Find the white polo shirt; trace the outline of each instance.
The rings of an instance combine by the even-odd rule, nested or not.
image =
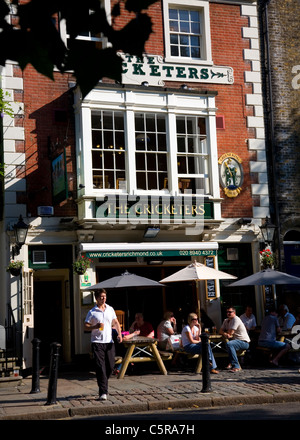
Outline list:
[[[105,303],[105,310],[103,311],[99,309],[97,305],[93,306],[95,307],[89,311],[86,317],[85,322],[90,323],[88,324],[94,325],[98,323],[104,323],[104,328],[102,332],[98,329],[93,329],[91,332],[91,343],[109,343],[113,342],[112,335],[112,320],[117,318],[115,313],[114,308]]]

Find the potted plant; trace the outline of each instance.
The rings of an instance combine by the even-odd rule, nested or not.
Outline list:
[[[275,262],[274,256],[271,250],[269,249],[265,249],[261,251],[260,252],[260,257],[263,268],[272,268],[273,264],[274,266],[274,260]]]
[[[24,266],[24,262],[21,260],[15,260],[17,261],[11,260],[9,264],[6,269],[6,271],[11,273],[13,276],[17,276],[20,275],[22,267]]]
[[[91,264],[91,260],[88,258],[84,256],[81,256],[78,260],[73,263],[73,269],[74,273],[81,275],[82,275],[86,272],[87,268],[89,268]]]

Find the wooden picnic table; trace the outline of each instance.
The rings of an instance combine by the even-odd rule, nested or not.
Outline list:
[[[122,364],[118,379],[123,379],[129,364],[130,363],[156,361],[161,373],[167,376],[167,371],[157,347],[157,343],[158,339],[139,336],[136,336],[128,340],[122,342],[127,349],[126,353],[122,361]]]

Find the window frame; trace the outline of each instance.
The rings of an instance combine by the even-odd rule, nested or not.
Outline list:
[[[161,188],[160,183],[161,175],[165,175],[164,180],[168,177],[168,165],[167,126],[167,115],[158,112],[154,112],[149,109],[149,111],[135,112],[135,141],[136,139],[135,148],[135,171],[137,183],[136,187],[137,191],[141,191],[145,190],[150,191],[160,191],[166,187],[163,183]],[[144,174],[146,174],[145,179],[145,184],[146,188],[144,189],[138,187],[138,175],[143,173],[143,170],[137,168],[137,156],[144,153]],[[164,154],[166,162],[166,169],[160,171],[159,164],[159,156]],[[149,130],[147,126],[147,121],[150,115],[154,115],[154,130]],[[145,140],[144,139],[145,147],[143,148],[138,148],[137,137],[144,134]],[[139,115],[143,118],[143,130],[138,130],[137,128],[136,121]],[[159,140],[160,135],[165,137],[165,149],[163,150],[159,148],[160,145]],[[164,119],[164,131],[160,131],[158,125],[158,119]],[[149,188],[150,179],[155,177],[157,188]],[[150,136],[155,137],[155,148],[151,150],[150,141]],[[155,167],[152,169],[148,169],[150,162],[155,163]],[[149,142],[147,140],[149,135]]]
[[[211,50],[210,22],[209,11],[209,1],[193,0],[189,0],[188,4],[183,0],[165,0],[163,3],[164,31],[165,51],[165,61],[175,63],[196,64],[211,65],[213,64]],[[200,32],[202,36],[200,49],[202,56],[200,59],[191,57],[173,56],[171,54],[170,38],[169,15],[169,10],[173,7],[174,9],[193,10],[200,12],[201,28],[204,29]]]
[[[211,194],[212,176],[210,160],[211,155],[210,146],[208,142],[207,129],[207,116],[202,115],[178,114],[176,117],[176,124],[179,119],[184,120],[185,132],[180,132],[176,131],[177,143],[177,163],[179,169],[180,163],[180,157],[185,158],[186,167],[188,172],[184,173],[177,170],[178,180],[179,182],[183,180],[189,180],[190,182],[194,179],[201,179],[203,183],[203,195],[206,196]],[[198,151],[194,152],[190,151],[188,144],[190,139],[194,139],[194,145],[199,150],[201,150],[202,142],[205,142],[205,152]],[[205,128],[205,133],[198,132],[197,128],[196,128],[200,118],[204,120]],[[185,150],[180,152],[178,141],[179,137],[183,140],[185,145]],[[195,168],[193,173],[189,168],[192,160]],[[199,165],[204,167],[204,169],[201,173],[200,170],[196,171]],[[189,121],[193,128],[190,132],[187,125]],[[182,189],[181,192],[185,192]]]
[[[146,92],[138,90],[122,90],[111,88],[99,88],[92,91],[87,102],[81,102],[79,90],[75,97],[76,119],[76,136],[78,171],[78,181],[84,185],[84,197],[102,197],[105,193],[114,194],[142,195],[149,194],[154,196],[159,195],[177,196],[181,194],[178,183],[177,146],[176,117],[184,115],[200,117],[204,117],[206,121],[206,130],[210,179],[210,191],[206,196],[213,199],[220,199],[220,194],[217,151],[215,94],[209,95],[196,95],[179,92],[167,92],[158,94],[150,90]],[[111,189],[95,189],[93,185],[92,172],[92,136],[91,121],[92,113],[100,109],[114,111],[124,111],[125,151],[125,171],[126,187]],[[146,113],[160,113],[166,115],[166,134],[168,178],[167,184],[162,190],[137,190],[135,156],[136,152],[135,143],[135,112]]]
[[[96,36],[92,36],[78,35],[75,40],[86,41],[93,41],[99,44],[99,48],[102,49],[107,48],[105,47],[110,47],[111,45],[108,41],[108,39],[101,34],[102,35]],[[65,19],[60,19],[59,22],[59,29],[61,38],[65,45],[68,46],[68,41],[69,35],[67,32]],[[101,7],[104,8],[107,16],[108,23],[111,24],[111,5],[110,0],[101,0]]]
[[[107,190],[110,189],[119,189],[122,181],[126,181],[126,154],[124,118],[124,112],[117,110],[103,110],[92,110],[91,114],[91,118],[99,118],[99,127],[93,126],[93,122],[91,122],[92,135],[92,143],[91,147],[92,159],[92,175],[94,188]],[[102,167],[96,167],[94,162],[93,155],[98,152],[101,156],[100,162]],[[107,117],[107,113],[111,113],[111,119],[112,123],[111,127],[105,126],[104,122]],[[118,162],[124,161],[124,168],[117,168],[118,155],[123,155],[123,160]],[[123,121],[123,128],[116,127],[116,121],[122,115]],[[117,138],[123,135],[124,145],[118,146],[117,143]],[[100,140],[100,145],[94,145],[94,137],[99,136]],[[109,156],[111,156],[112,167],[107,166]],[[108,138],[111,138],[111,143],[108,149],[106,144]],[[113,176],[113,182],[109,177]],[[97,187],[96,180],[98,180],[98,185]]]

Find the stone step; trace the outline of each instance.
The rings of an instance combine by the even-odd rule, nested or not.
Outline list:
[[[21,385],[23,377],[19,375],[15,376],[3,377],[0,377],[0,388],[12,387],[16,387],[17,385]]]

